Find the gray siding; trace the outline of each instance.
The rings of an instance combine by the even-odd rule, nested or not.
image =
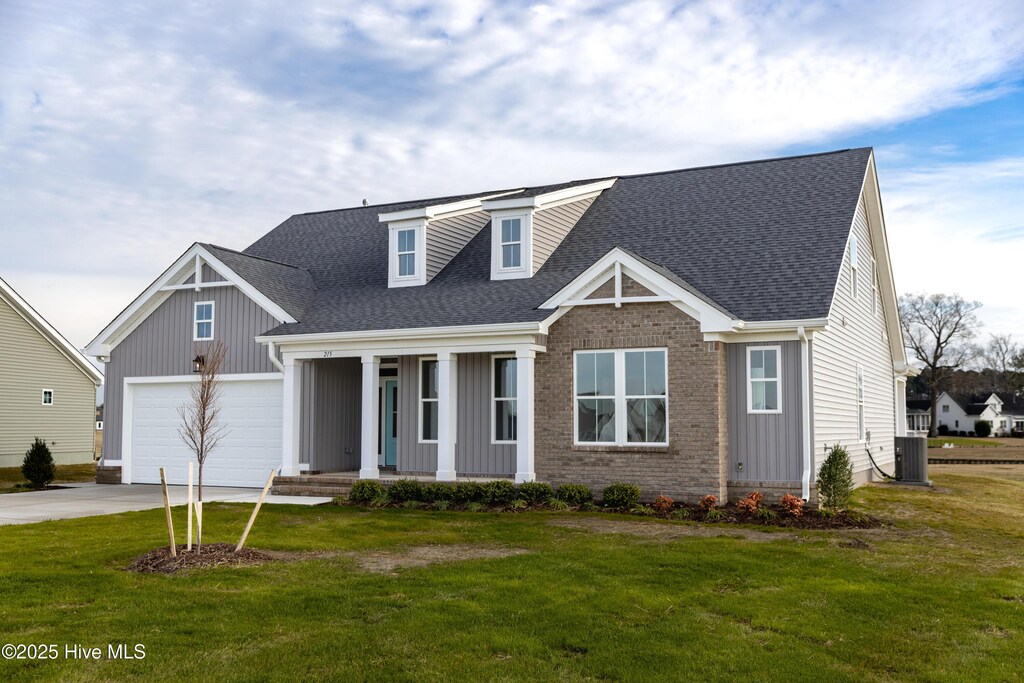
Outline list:
[[[360,466],[361,440],[361,363],[357,357],[326,360],[316,360],[304,363],[302,372],[301,439],[300,462],[310,465],[310,471],[332,472],[358,470]]]
[[[441,271],[490,220],[490,215],[482,210],[459,216],[431,221],[427,224],[426,251],[426,278],[428,282]]]
[[[533,219],[533,272],[538,271],[590,206],[596,198],[590,198],[535,212]]]
[[[106,365],[104,459],[118,460],[121,456],[121,442],[123,381],[125,377],[191,375],[191,362],[195,354],[192,338],[193,304],[198,301],[215,301],[214,337],[224,343],[227,349],[224,374],[278,372],[267,357],[266,348],[253,340],[257,336],[281,323],[234,287],[215,287],[196,292],[192,290],[175,291],[119,345],[114,348]]]
[[[490,354],[462,354],[458,357],[456,471],[460,476],[481,475],[511,475],[515,474],[516,458],[515,445],[492,445],[490,438],[491,429],[490,402],[491,383],[490,374]],[[399,357],[399,429],[397,467],[398,472],[412,473],[416,472],[431,473],[436,472],[437,450],[436,444],[422,444],[418,442],[419,415],[419,358],[414,356]]]
[[[802,441],[800,343],[793,341],[727,344],[728,398],[728,424],[729,480],[792,482],[800,480],[802,472]],[[770,346],[781,346],[781,398],[782,412],[778,414],[749,414],[747,410],[747,347]],[[736,470],[739,463],[743,463],[743,472]]]

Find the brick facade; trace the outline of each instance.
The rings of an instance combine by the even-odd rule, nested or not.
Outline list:
[[[570,482],[587,484],[599,495],[601,489],[616,480],[638,484],[646,501],[660,494],[695,503],[701,496],[712,493],[725,500],[727,492],[726,358],[724,344],[704,341],[697,321],[668,303],[626,303],[620,309],[609,305],[577,306],[550,327],[546,353],[537,354],[535,388],[535,469],[538,479],[555,485]],[[617,349],[647,347],[667,347],[669,443],[668,447],[573,447],[573,351],[584,349]]]

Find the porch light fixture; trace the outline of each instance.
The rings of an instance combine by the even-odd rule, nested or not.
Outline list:
[[[199,373],[203,370],[205,363],[205,356],[197,355],[192,362],[192,369],[193,373]]]

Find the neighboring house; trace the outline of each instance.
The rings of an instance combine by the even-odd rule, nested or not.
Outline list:
[[[1006,436],[1015,431],[1024,431],[1024,399],[1008,393],[994,392],[969,396],[954,396],[944,392],[937,398],[937,423],[940,427],[944,425],[951,431],[974,432],[975,422],[981,420],[990,423],[992,436]]]
[[[906,403],[906,408],[907,428],[908,432],[918,432],[926,435],[929,430],[931,423],[931,401],[928,399],[908,399]]]
[[[57,464],[88,463],[93,459],[94,410],[96,390],[103,376],[85,356],[62,336],[4,281],[0,278],[0,467],[20,466],[35,437],[45,439]]]
[[[371,479],[386,471],[450,480],[467,475],[589,484],[596,489],[618,480],[638,483],[648,497],[662,493],[690,501],[709,493],[734,497],[755,489],[812,495],[815,472],[832,443],[848,447],[859,483],[872,478],[868,453],[883,467],[894,462],[894,436],[905,432],[905,377],[915,372],[906,362],[872,150],[856,150],[295,215],[241,252],[201,243],[191,246],[89,345],[107,367],[105,465],[127,482],[157,482],[161,465],[180,481],[189,455],[177,436],[178,414],[208,340],[221,340],[228,348],[221,401],[228,434],[206,465],[205,482],[223,485],[261,486],[268,473],[340,472]]]

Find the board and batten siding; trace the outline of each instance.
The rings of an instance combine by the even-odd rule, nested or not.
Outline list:
[[[895,415],[895,379],[890,344],[882,311],[883,302],[879,297],[872,314],[872,268],[876,266],[870,257],[874,250],[868,227],[865,201],[862,195],[856,211],[851,231],[858,239],[859,265],[858,299],[854,300],[852,291],[849,244],[845,251],[827,331],[815,334],[812,344],[814,437],[813,453],[816,472],[824,458],[825,448],[839,443],[848,449],[856,473],[869,473],[870,467],[866,444],[858,439],[857,365],[863,366],[865,385],[865,430],[871,432],[872,455],[879,465],[887,465],[886,471],[891,472],[894,459]],[[859,477],[862,481],[872,475],[866,474]]]
[[[193,337],[194,303],[214,301],[214,339],[223,342],[226,348],[224,374],[262,373],[278,372],[269,360],[265,347],[255,342],[257,336],[281,323],[234,286],[206,288],[198,292],[192,289],[175,291],[113,350],[106,365],[104,444],[104,461],[121,459],[124,378],[129,377],[192,375],[192,360],[195,356]]]
[[[302,395],[300,413],[301,426],[300,463],[309,465],[310,471],[321,472],[353,471],[360,469],[361,439],[361,363],[359,358],[316,359],[302,364]]]
[[[57,464],[89,463],[93,458],[95,422],[96,385],[83,371],[4,300],[0,298],[0,467],[19,467],[35,436],[46,440]],[[42,406],[42,392],[45,388],[53,391],[53,405]]]
[[[457,359],[456,402],[457,406],[456,453],[456,471],[459,476],[487,475],[496,476],[510,476],[515,474],[515,444],[491,444],[491,400],[491,354],[475,354],[458,354]],[[432,474],[437,471],[437,444],[420,443],[418,438],[419,420],[419,356],[403,356],[398,359],[399,400],[397,469],[398,473],[417,473]]]
[[[728,427],[729,479],[740,481],[779,482],[799,482],[802,474],[802,390],[800,352],[800,341],[732,343],[727,345],[728,397]],[[769,346],[780,346],[781,414],[753,414],[748,412],[747,349]],[[741,462],[743,467],[741,472],[738,467]]]
[[[585,199],[538,211],[533,215],[532,228],[533,271],[537,272],[560,244],[594,201],[595,197]]]
[[[426,277],[427,283],[442,270],[490,220],[490,214],[481,210],[462,215],[430,221],[426,229]]]

